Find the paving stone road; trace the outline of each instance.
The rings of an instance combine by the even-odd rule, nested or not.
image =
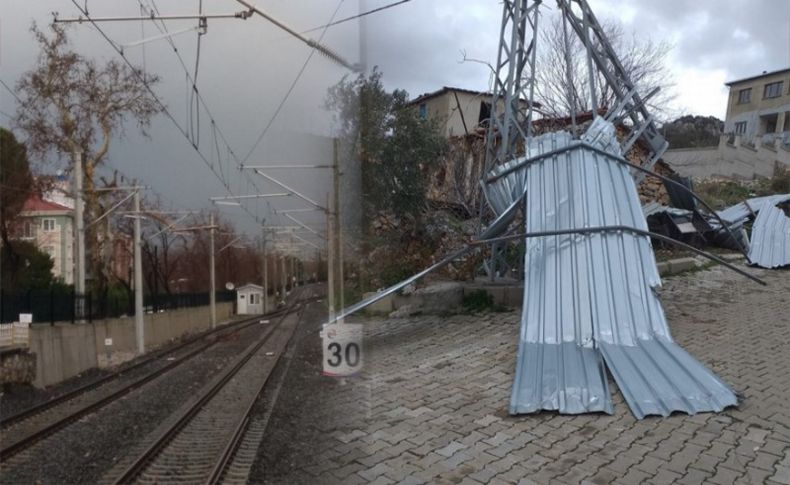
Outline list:
[[[771,284],[763,288],[719,267],[666,279],[661,294],[674,339],[732,386],[741,399],[740,406],[718,413],[635,419],[612,381],[615,415],[564,416],[552,413],[511,417],[507,413],[517,346],[518,312],[401,319],[366,319],[365,370],[363,377],[337,386],[322,399],[324,418],[317,420],[313,454],[295,457],[292,473],[284,480],[293,483],[463,483],[660,483],[790,483],[790,271],[755,271]]]

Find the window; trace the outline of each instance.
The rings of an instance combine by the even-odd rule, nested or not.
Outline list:
[[[55,231],[55,219],[43,219],[42,222],[42,227],[45,232],[51,232]]]
[[[766,84],[764,90],[764,98],[775,98],[781,96],[783,88],[783,81],[780,81],[772,83]]]
[[[745,122],[736,122],[735,125],[735,134],[738,135],[742,135],[746,133],[747,123],[747,122],[743,121]]]
[[[23,225],[23,238],[31,239],[36,237],[36,226],[34,222],[30,221],[25,221]]]
[[[491,103],[486,102],[481,100],[478,122],[479,123],[487,122],[491,116]]]
[[[424,102],[419,105],[419,115],[420,119],[426,120],[427,118],[427,106]]]
[[[739,91],[738,98],[738,104],[745,104],[750,102],[751,100],[751,96],[752,88],[745,88],[747,89],[742,89]]]
[[[249,303],[251,304],[255,304],[255,294],[250,294]]]

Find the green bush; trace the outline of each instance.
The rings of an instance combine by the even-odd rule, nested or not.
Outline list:
[[[736,182],[728,181],[708,181],[697,184],[694,189],[696,193],[712,207],[717,210],[723,209],[730,206],[738,203],[753,196],[751,189]]]
[[[462,299],[462,307],[464,311],[468,313],[490,311],[506,311],[505,307],[494,302],[493,296],[484,290],[480,289],[465,293]]]

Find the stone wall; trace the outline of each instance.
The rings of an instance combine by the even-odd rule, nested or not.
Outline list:
[[[30,351],[36,358],[36,374],[32,384],[40,388],[51,385],[79,374],[90,368],[114,365],[135,357],[136,351],[134,317],[125,317],[79,324],[61,323],[53,325],[34,325],[30,327]],[[210,328],[210,318],[209,307],[205,306],[144,315],[146,352],[187,334],[199,332]],[[228,322],[233,313],[233,302],[217,303],[217,318],[219,322]],[[107,339],[111,339],[111,345],[106,345]]]
[[[668,150],[663,158],[680,174],[699,180],[717,178],[749,180],[759,177],[772,177],[776,167],[790,167],[790,147],[778,139],[769,144],[758,142],[752,144],[744,143],[740,136],[736,136],[731,139],[727,136],[723,136],[718,147],[680,149]]]
[[[18,347],[18,348],[3,349],[0,353],[0,384],[31,383],[35,379],[36,371],[36,357],[25,348]]]

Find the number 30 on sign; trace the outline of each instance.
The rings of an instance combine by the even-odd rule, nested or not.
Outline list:
[[[332,324],[324,327],[321,333],[323,350],[323,375],[335,377],[342,377],[351,376],[359,372],[362,367],[362,324]]]

